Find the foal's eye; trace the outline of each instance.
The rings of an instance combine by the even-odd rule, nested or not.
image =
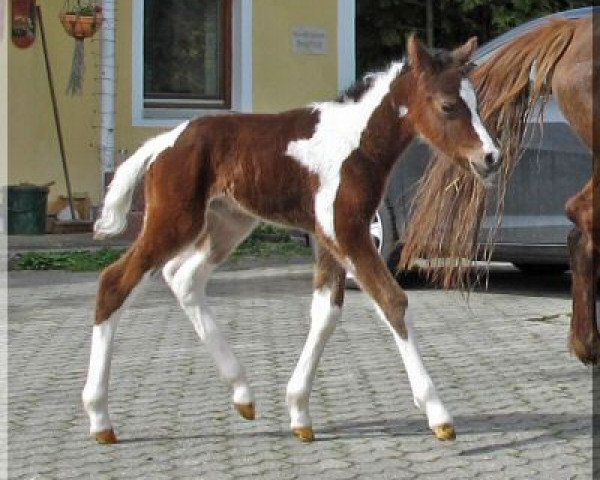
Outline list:
[[[457,108],[457,104],[453,102],[445,102],[441,104],[441,109],[444,114],[449,115],[454,114]]]

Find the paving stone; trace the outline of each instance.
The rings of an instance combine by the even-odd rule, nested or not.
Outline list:
[[[312,272],[304,266],[217,272],[209,286],[209,302],[232,347],[245,366],[257,398],[259,416],[255,422],[246,422],[233,411],[230,391],[224,386],[210,357],[160,277],[151,278],[122,317],[115,343],[110,400],[111,415],[122,443],[114,446],[97,445],[87,434],[88,423],[79,397],[86,377],[97,274],[9,272],[9,478],[28,480],[67,478],[122,479],[176,478],[290,480],[311,477],[338,479],[527,479],[556,480],[591,478],[591,375],[565,349],[569,318],[561,317],[555,322],[534,322],[526,320],[570,312],[568,281],[549,292],[526,279],[511,280],[488,292],[472,292],[468,308],[462,296],[417,285],[408,291],[422,354],[440,395],[453,415],[459,438],[454,442],[438,442],[430,433],[425,416],[414,407],[405,370],[390,332],[378,321],[369,301],[362,293],[348,290],[343,318],[327,346],[315,382],[310,406],[318,441],[304,445],[290,434],[285,399],[285,388],[308,332]]]

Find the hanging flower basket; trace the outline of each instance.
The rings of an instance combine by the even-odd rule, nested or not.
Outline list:
[[[93,36],[101,25],[103,20],[102,12],[99,6],[92,15],[84,15],[72,13],[65,13],[60,15],[61,22],[66,32],[75,39],[81,40]]]
[[[89,0],[77,0],[72,4],[71,0],[66,0],[63,10],[59,16],[59,18],[65,30],[71,37],[75,38],[75,45],[71,73],[67,89],[67,93],[71,95],[81,94],[83,89],[83,80],[85,69],[84,44],[84,39],[92,37],[102,24],[103,20],[102,9],[95,1]]]

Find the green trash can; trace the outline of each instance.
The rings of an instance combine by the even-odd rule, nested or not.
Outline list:
[[[33,185],[16,185],[14,186],[8,186],[7,191],[8,196],[7,201],[7,231],[9,235],[22,234],[42,234],[46,233],[48,187],[37,186]]]

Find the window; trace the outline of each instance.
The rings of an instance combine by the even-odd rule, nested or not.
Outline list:
[[[229,109],[231,105],[231,70],[232,48],[231,21],[232,17],[231,0],[144,0],[143,9],[143,106],[145,111],[163,109]]]
[[[252,22],[253,0],[132,0],[133,7],[132,28],[132,125],[143,127],[171,127],[193,117],[234,111],[249,112],[253,111],[252,37]],[[206,69],[203,60],[206,56],[213,66]],[[165,38],[170,37],[173,41],[157,41],[158,36]],[[163,49],[167,44],[174,45],[167,53]],[[197,33],[196,41],[189,40]]]

